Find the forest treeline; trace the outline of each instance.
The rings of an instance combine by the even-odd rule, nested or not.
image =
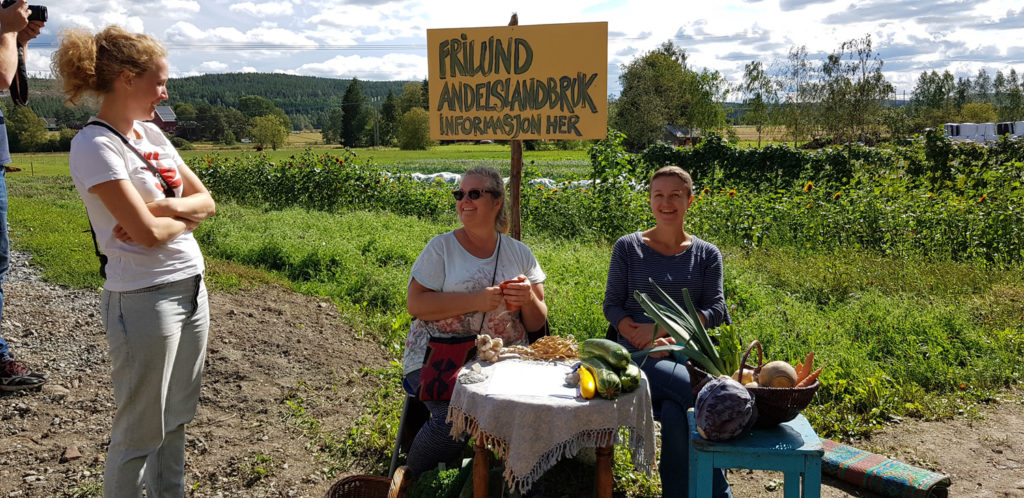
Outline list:
[[[295,129],[308,129],[319,128],[327,120],[331,110],[341,106],[343,96],[352,80],[271,73],[225,73],[173,78],[168,81],[169,100],[165,104],[173,107],[187,103],[196,108],[204,105],[237,109],[241,98],[247,96],[258,96],[269,100],[289,117]],[[29,78],[30,94],[28,105],[39,117],[56,119],[56,125],[74,128],[96,112],[95,106],[88,104],[75,108],[65,106],[55,79]],[[401,94],[406,81],[359,81],[362,93],[369,102],[383,103],[390,90],[393,94]]]

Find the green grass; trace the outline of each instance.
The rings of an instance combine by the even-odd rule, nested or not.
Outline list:
[[[1018,265],[996,265],[912,256],[884,256],[867,249],[767,246],[755,249],[699,232],[724,250],[727,303],[745,342],[757,339],[765,346],[766,360],[796,361],[814,349],[817,363],[824,366],[823,385],[806,413],[822,437],[846,438],[866,435],[895,417],[948,418],[994,400],[1005,386],[1019,384],[1024,374],[1024,273]],[[410,266],[429,238],[454,227],[451,223],[371,211],[318,212],[295,208],[277,210],[219,202],[218,215],[203,223],[196,233],[208,258],[212,285],[226,290],[282,282],[304,293],[332,297],[348,322],[388,347],[395,359],[400,358],[409,319],[403,307]],[[30,250],[49,281],[92,289],[100,285],[85,214],[66,172],[66,155],[31,155],[35,175],[25,171],[9,174],[11,235],[16,248]],[[524,238],[548,275],[545,287],[554,333],[583,339],[603,335],[606,325],[601,308],[611,246],[606,242],[577,240],[528,232]],[[382,390],[355,432],[345,435],[323,434],[301,404],[316,402],[311,393],[292,400],[293,419],[327,450],[327,459],[386,458],[398,417],[397,368],[373,374],[393,379],[391,388]],[[27,156],[17,156],[16,163],[23,167]],[[697,217],[693,229],[704,226]]]

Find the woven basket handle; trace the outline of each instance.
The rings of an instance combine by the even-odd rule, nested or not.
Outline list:
[[[743,369],[751,369],[754,375],[755,379],[763,363],[763,351],[761,343],[757,340],[753,340],[748,347],[741,359],[740,372],[740,378],[742,381],[743,375]],[[755,346],[757,347],[758,357],[757,367],[750,367],[747,362],[748,357]]]

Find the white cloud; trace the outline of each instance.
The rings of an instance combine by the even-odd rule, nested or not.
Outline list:
[[[364,57],[359,55],[343,56],[338,56],[323,62],[303,64],[294,70],[298,74],[303,74],[330,77],[350,78],[354,77],[367,80],[420,80],[426,77],[427,69],[427,61],[425,57],[415,55],[394,53],[385,55],[381,57]]]
[[[285,1],[283,2],[267,2],[263,3],[245,2],[230,5],[229,10],[232,12],[242,13],[257,17],[267,17],[290,16],[294,13],[293,6],[290,2]]]
[[[1020,0],[987,0],[971,3],[952,0],[866,0],[851,4],[849,0],[811,0],[686,2],[682,11],[678,0],[526,0],[504,7],[467,0],[95,0],[82,2],[66,0],[41,0],[54,14],[29,59],[30,71],[41,70],[48,42],[52,50],[56,33],[67,27],[80,27],[94,32],[110,24],[153,34],[167,45],[172,63],[189,70],[225,70],[208,60],[215,59],[232,69],[245,65],[249,71],[291,73],[367,79],[421,79],[426,73],[424,41],[427,28],[504,26],[515,9],[522,25],[608,21],[609,93],[618,93],[617,67],[671,39],[688,52],[691,67],[718,70],[735,84],[745,62],[758,58],[766,63],[784,57],[790,47],[806,46],[812,64],[839,47],[841,42],[871,34],[874,46],[885,63],[883,70],[899,91],[911,89],[922,70],[955,71],[955,75],[973,76],[980,69],[1007,71],[1015,62],[1019,73],[1024,45],[1024,14]]]
[[[223,62],[215,61],[206,61],[198,66],[198,70],[203,73],[210,72],[214,73],[227,71],[229,66]]]
[[[174,24],[164,33],[168,42],[199,46],[224,45],[248,45],[241,47],[257,50],[276,47],[285,47],[297,45],[315,45],[314,41],[304,36],[283,28],[256,27],[245,32],[233,27],[220,27],[209,29],[202,29],[190,23],[182,21]]]

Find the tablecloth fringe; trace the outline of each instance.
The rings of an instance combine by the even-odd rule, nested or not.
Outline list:
[[[612,444],[627,444],[631,451],[634,468],[648,475],[652,472],[650,462],[654,460],[652,455],[645,455],[643,436],[631,427],[623,427],[629,434],[625,442],[618,428],[593,429],[580,432],[568,440],[561,442],[542,456],[527,475],[519,477],[513,475],[510,465],[505,465],[503,476],[510,489],[522,493],[526,492],[546,472],[562,459],[575,457],[583,448],[597,448]],[[506,441],[492,436],[481,431],[477,419],[464,413],[459,407],[450,404],[446,421],[452,424],[452,436],[467,433],[476,441],[483,441],[486,446],[492,449],[498,458],[506,460],[508,449]]]

